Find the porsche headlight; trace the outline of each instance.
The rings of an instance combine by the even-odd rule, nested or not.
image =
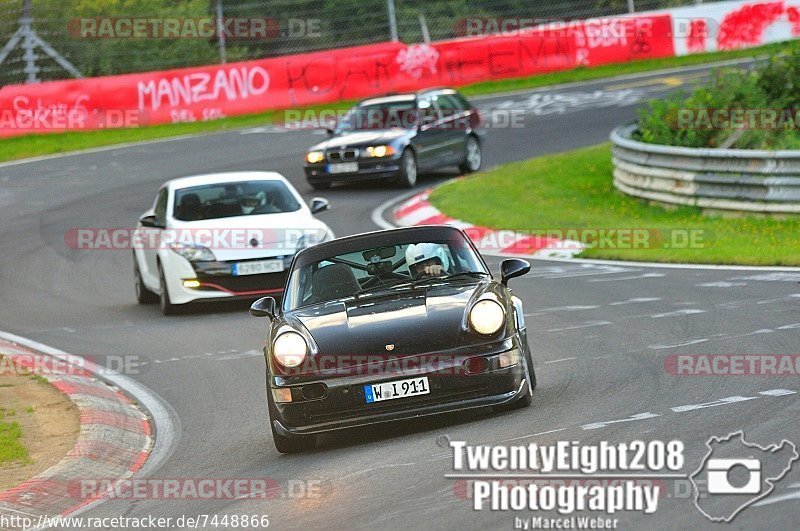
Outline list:
[[[306,154],[306,162],[313,164],[321,162],[325,159],[323,151],[312,151]]]
[[[203,246],[197,245],[178,243],[170,243],[170,249],[191,262],[208,261],[216,261],[216,258],[211,250]]]
[[[395,154],[395,150],[391,146],[385,145],[379,146],[372,146],[367,148],[366,152],[369,157],[378,158],[383,157],[390,156]]]
[[[502,306],[498,303],[492,300],[481,300],[474,305],[470,311],[469,316],[469,323],[472,329],[478,333],[484,335],[490,335],[499,331],[503,326],[505,322],[505,312]]]
[[[296,332],[289,331],[281,334],[276,338],[273,344],[273,354],[277,362],[284,367],[289,368],[295,368],[302,364],[308,352],[308,346],[303,336]]]

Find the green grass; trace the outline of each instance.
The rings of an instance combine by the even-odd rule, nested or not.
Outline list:
[[[284,111],[279,110],[250,115],[231,117],[213,121],[160,125],[138,128],[113,129],[98,131],[75,132],[41,135],[29,135],[0,140],[0,161],[6,161],[132,142],[136,142],[192,134],[205,133],[279,123],[284,122]],[[702,54],[671,58],[645,60],[588,68],[581,68],[528,77],[478,83],[462,87],[463,94],[471,96],[535,88],[570,82],[598,79],[612,76],[650,71],[659,69],[693,65],[725,60],[786,52],[799,46],[798,40],[788,43],[774,44],[752,49]],[[346,101],[309,107],[310,110],[344,110],[353,103]]]
[[[21,444],[20,440],[22,436],[21,428],[17,422],[6,422],[5,417],[14,415],[1,408],[0,409],[0,465],[10,462],[14,462],[27,461],[28,457],[27,449]]]
[[[568,152],[504,165],[494,170],[469,178],[454,181],[436,189],[431,196],[432,204],[448,215],[477,225],[537,234],[543,231],[575,229],[644,229],[648,238],[636,246],[603,244],[584,252],[580,257],[608,259],[689,263],[800,266],[800,217],[783,219],[751,216],[727,216],[704,214],[699,208],[685,207],[669,209],[624,195],[613,188],[610,145],[603,144]],[[695,238],[695,245],[683,245],[682,235],[691,233]]]
[[[44,377],[40,375],[36,374],[29,374],[30,378],[34,381],[40,384],[46,385],[50,385],[49,381]]]

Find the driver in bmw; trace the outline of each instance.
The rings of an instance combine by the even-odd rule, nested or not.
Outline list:
[[[431,243],[411,244],[406,250],[406,263],[414,279],[443,276],[447,274],[449,266],[449,260],[445,251],[442,245]]]

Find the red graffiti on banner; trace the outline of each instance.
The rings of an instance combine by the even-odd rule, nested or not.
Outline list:
[[[717,40],[719,50],[729,50],[762,44],[764,32],[770,26],[780,19],[784,13],[784,3],[780,1],[754,4],[747,4],[727,14],[721,23]]]
[[[0,88],[0,137],[36,133],[138,126],[148,124],[206,121],[229,116],[368,97],[394,91],[411,91],[439,85],[461,85],[478,81],[525,76],[584,66],[593,66],[642,58],[674,56],[670,14],[576,21],[565,25],[551,25],[513,35],[501,35],[441,41],[426,45],[409,45],[392,42],[231,64],[43,83],[36,85],[13,85]]]

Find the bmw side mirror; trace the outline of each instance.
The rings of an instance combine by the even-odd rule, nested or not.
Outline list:
[[[328,136],[334,136],[335,134],[335,130],[332,128],[329,127],[325,129],[325,130]]]
[[[312,214],[317,214],[324,211],[328,210],[330,208],[330,204],[328,200],[323,198],[316,197],[312,199],[311,203],[310,208]]]
[[[151,228],[164,228],[164,224],[159,221],[155,215],[151,215],[147,216],[144,216],[139,219],[139,223],[144,227]]]
[[[506,259],[501,264],[501,281],[503,285],[507,286],[509,280],[526,274],[530,271],[531,267],[527,261],[519,259]]]
[[[276,300],[272,297],[264,297],[253,303],[249,311],[250,315],[254,317],[266,317],[271,319],[274,318],[276,310]]]

